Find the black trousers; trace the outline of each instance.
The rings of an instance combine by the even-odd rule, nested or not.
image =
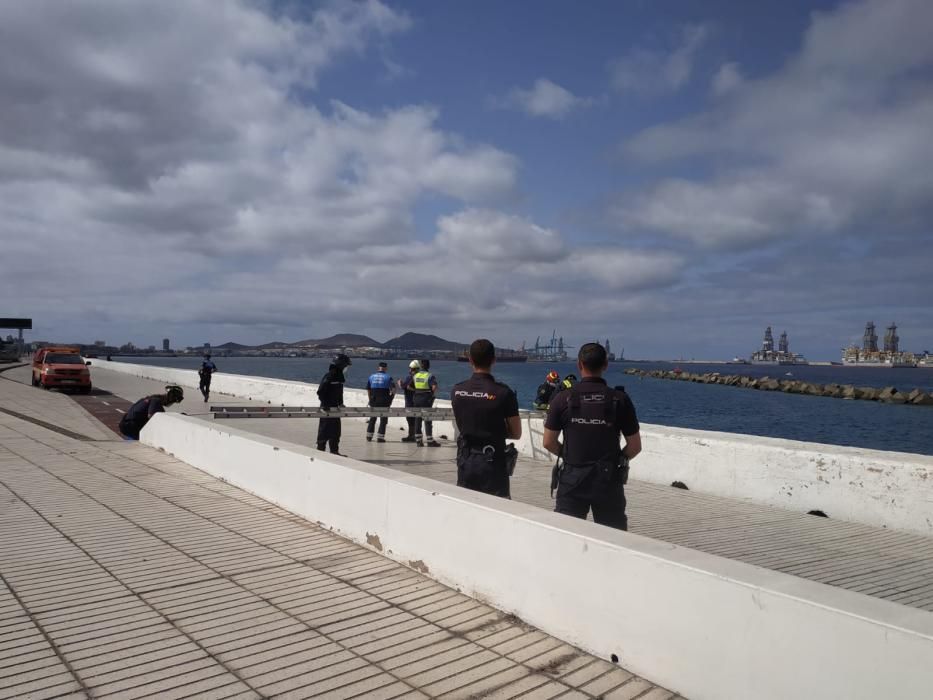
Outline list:
[[[341,435],[341,418],[320,418],[317,436],[317,448],[323,451],[328,445],[331,453],[337,454]]]
[[[596,466],[583,468],[565,467],[562,472],[557,494],[555,511],[585,520],[591,508],[594,522],[621,530],[627,530],[626,500],[624,492],[624,485],[619,477],[607,482],[600,478]]]
[[[388,421],[388,417],[378,417],[379,423],[378,436],[384,438],[386,431]],[[367,437],[373,437],[377,419],[376,415],[369,418],[367,430]]]
[[[457,458],[457,485],[469,489],[504,498],[510,499],[510,482],[505,460],[499,455],[493,458],[492,462],[487,461],[486,455],[463,448],[459,448]]]
[[[427,420],[420,417],[416,417],[412,419],[414,422],[413,428],[416,439],[420,441],[424,439],[425,433],[428,439],[433,439],[433,421]],[[429,399],[419,398],[426,394],[415,394],[414,407],[421,408],[428,408],[432,407],[434,403],[434,399],[433,395],[428,395]],[[424,433],[422,431],[422,424],[424,429]]]
[[[199,384],[199,389],[203,396],[207,398],[210,392],[211,376],[207,375],[208,376],[201,376]]]

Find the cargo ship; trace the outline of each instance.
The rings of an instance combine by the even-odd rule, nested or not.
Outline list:
[[[496,349],[496,363],[522,363],[527,362],[529,358],[527,353],[523,350]],[[464,351],[457,356],[457,362],[469,362],[469,356],[468,351]]]

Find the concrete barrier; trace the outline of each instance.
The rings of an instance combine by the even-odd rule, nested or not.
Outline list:
[[[545,510],[468,491],[434,481],[284,443],[176,414],[159,414],[142,432],[142,441],[361,544],[366,545],[603,658],[615,657],[628,669],[693,699],[818,697],[855,699],[925,697],[933,685],[933,614],[551,513]]]
[[[820,509],[832,518],[933,535],[933,457],[754,436],[642,424],[643,452],[632,464],[631,479],[664,484],[681,481],[696,492],[741,499],[801,512]],[[212,384],[212,391],[267,402],[276,405],[318,405],[315,384],[218,373]],[[101,367],[196,388],[199,381],[194,371],[95,360]],[[523,438],[516,443],[521,453],[536,459],[554,459],[542,448],[543,420],[538,413],[528,413],[523,420]],[[345,389],[346,404],[350,406],[366,406],[366,391]],[[453,426],[448,423],[435,423],[435,433],[453,436]],[[404,427],[404,419],[390,419],[392,426]],[[450,406],[448,401],[438,400],[437,406]]]

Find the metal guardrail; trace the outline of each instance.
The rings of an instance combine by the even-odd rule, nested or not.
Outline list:
[[[434,421],[454,421],[453,408],[441,407],[420,408],[416,407],[392,407],[386,408],[364,407],[346,407],[326,409],[321,407],[285,406],[281,407],[265,406],[211,406],[209,410],[213,414],[215,419],[242,418],[358,418],[381,417],[399,418],[416,417]],[[535,411],[519,411],[522,418],[544,416],[543,412]]]
[[[454,420],[453,410],[449,408],[434,407],[426,408],[403,408],[345,407],[328,409],[316,407],[211,406],[210,410],[215,419],[238,418],[358,418],[381,417],[418,417],[434,421]]]

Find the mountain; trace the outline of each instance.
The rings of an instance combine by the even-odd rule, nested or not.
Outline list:
[[[233,342],[228,342],[221,345],[213,346],[212,345],[212,349],[217,350],[240,350],[249,349],[253,346],[249,346]]]
[[[282,349],[290,347],[291,344],[289,343],[278,341],[274,341],[261,345],[255,346],[254,349],[262,350],[277,349]]]
[[[306,347],[311,346],[325,348],[356,347],[371,347],[382,348],[383,344],[365,335],[355,334],[344,333],[338,334],[322,339],[309,339],[289,344],[293,347]]]
[[[400,336],[389,340],[382,344],[383,347],[388,348],[406,350],[437,350],[460,351],[467,347],[467,344],[446,340],[435,335],[430,335],[408,332]]]

